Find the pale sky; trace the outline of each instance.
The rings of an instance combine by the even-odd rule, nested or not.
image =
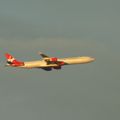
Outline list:
[[[0,77],[1,75],[0,84],[0,119],[3,120],[71,120],[120,120],[120,76],[119,72],[120,66],[120,19],[120,1],[118,0],[71,0],[1,0],[0,3],[0,65]],[[62,70],[58,71],[46,72],[40,69],[36,69],[28,70],[24,69],[8,68],[4,67],[5,62],[4,53],[9,52],[18,59],[23,61],[27,60],[39,60],[40,58],[37,51],[41,51],[50,56],[61,57],[84,56],[91,56],[97,58],[94,63],[83,65],[65,66]]]

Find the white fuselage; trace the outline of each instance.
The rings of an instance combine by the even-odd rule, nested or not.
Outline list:
[[[62,61],[66,64],[64,65],[78,64],[83,64],[91,62],[92,62],[96,59],[89,57],[72,57],[70,58],[64,58],[58,59],[58,61]],[[20,66],[20,67],[27,68],[39,68],[52,67],[56,67],[59,65],[55,64],[47,64],[45,60],[43,59],[44,60],[36,61],[32,61],[24,62],[24,66]]]

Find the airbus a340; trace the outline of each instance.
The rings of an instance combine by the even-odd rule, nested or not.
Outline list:
[[[27,62],[20,61],[16,59],[11,55],[8,53],[5,54],[6,60],[7,58],[7,62],[6,66],[16,67],[25,68],[40,68],[47,71],[51,71],[52,69],[56,69],[58,70],[62,68],[62,66],[66,65],[79,64],[83,64],[93,62],[95,59],[91,57],[86,56],[78,57],[72,57],[64,58],[50,57],[46,55],[41,52],[39,52],[39,54],[42,58],[41,60],[35,61],[25,61]]]

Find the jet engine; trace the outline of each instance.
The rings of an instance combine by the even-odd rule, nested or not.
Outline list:
[[[58,58],[54,57],[49,59],[51,60],[49,61],[53,62],[57,62],[58,60]]]
[[[57,64],[59,66],[63,66],[65,63],[63,61],[59,61],[58,58],[54,57],[52,58],[43,59],[48,63],[46,64]]]
[[[56,63],[58,60],[58,58],[54,57],[52,58],[48,58],[44,60],[49,64],[54,63]]]

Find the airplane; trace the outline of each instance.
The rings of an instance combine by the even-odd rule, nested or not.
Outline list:
[[[46,71],[51,71],[53,69],[59,70],[63,67],[61,66],[67,65],[78,64],[82,64],[89,63],[95,61],[95,58],[89,57],[88,56],[76,57],[60,58],[54,57],[50,57],[45,54],[41,52],[39,52],[39,54],[42,58],[41,60],[33,61],[25,61],[27,62],[20,61],[16,59],[11,55],[8,53],[5,54],[5,56],[7,60],[6,62],[7,62],[5,66],[17,67],[22,68],[38,68],[38,69],[40,68]]]

